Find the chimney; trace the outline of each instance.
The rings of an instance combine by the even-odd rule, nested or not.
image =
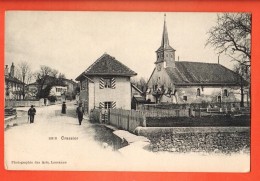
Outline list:
[[[220,61],[220,53],[218,56],[218,65]]]
[[[9,74],[9,70],[8,65],[5,65],[5,76],[8,76]]]

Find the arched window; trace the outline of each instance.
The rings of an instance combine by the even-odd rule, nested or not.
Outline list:
[[[198,88],[197,91],[197,96],[200,96],[201,95],[200,88]]]
[[[228,92],[227,89],[224,89],[224,96],[228,97],[226,96],[228,96]]]
[[[222,103],[221,102],[221,96],[216,97],[218,98],[218,102]]]

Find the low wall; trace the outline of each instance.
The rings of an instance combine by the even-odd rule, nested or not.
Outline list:
[[[44,106],[44,99],[39,99],[41,100],[5,100],[5,107],[31,107],[29,106],[33,105],[37,107]],[[49,100],[47,100],[46,105],[51,105],[52,103],[51,104]],[[56,102],[52,104],[56,104],[59,102]]]
[[[151,128],[145,127],[139,127],[134,131],[138,135],[147,137],[151,142],[149,149],[154,152],[162,151],[175,152],[192,152],[223,153],[227,154],[241,152],[250,153],[250,127],[179,127],[175,128],[165,127],[155,127]]]

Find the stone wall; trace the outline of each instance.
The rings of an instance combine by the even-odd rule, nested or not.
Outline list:
[[[222,153],[226,154],[237,153],[250,153],[250,129],[245,127],[230,127],[226,128],[218,127],[208,127],[204,128],[200,127],[194,128],[185,128],[139,128],[136,132],[140,135],[145,136],[151,141],[149,149],[154,152],[176,152],[185,153],[190,152],[213,153]]]

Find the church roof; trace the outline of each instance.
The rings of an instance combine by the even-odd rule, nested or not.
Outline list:
[[[104,75],[108,76],[110,75],[115,76],[113,75],[120,76],[126,76],[130,77],[138,74],[132,70],[117,60],[113,57],[105,53],[90,66],[80,75],[75,79],[78,81],[83,77],[86,76],[100,75]]]
[[[240,85],[241,80],[239,75],[227,68],[219,64],[210,63],[192,62],[187,62],[184,61],[180,62],[175,62],[175,68],[171,67],[166,67],[165,69],[170,78],[176,86],[177,85],[213,85],[211,86],[218,85]],[[246,85],[248,84],[244,79],[242,84]]]

